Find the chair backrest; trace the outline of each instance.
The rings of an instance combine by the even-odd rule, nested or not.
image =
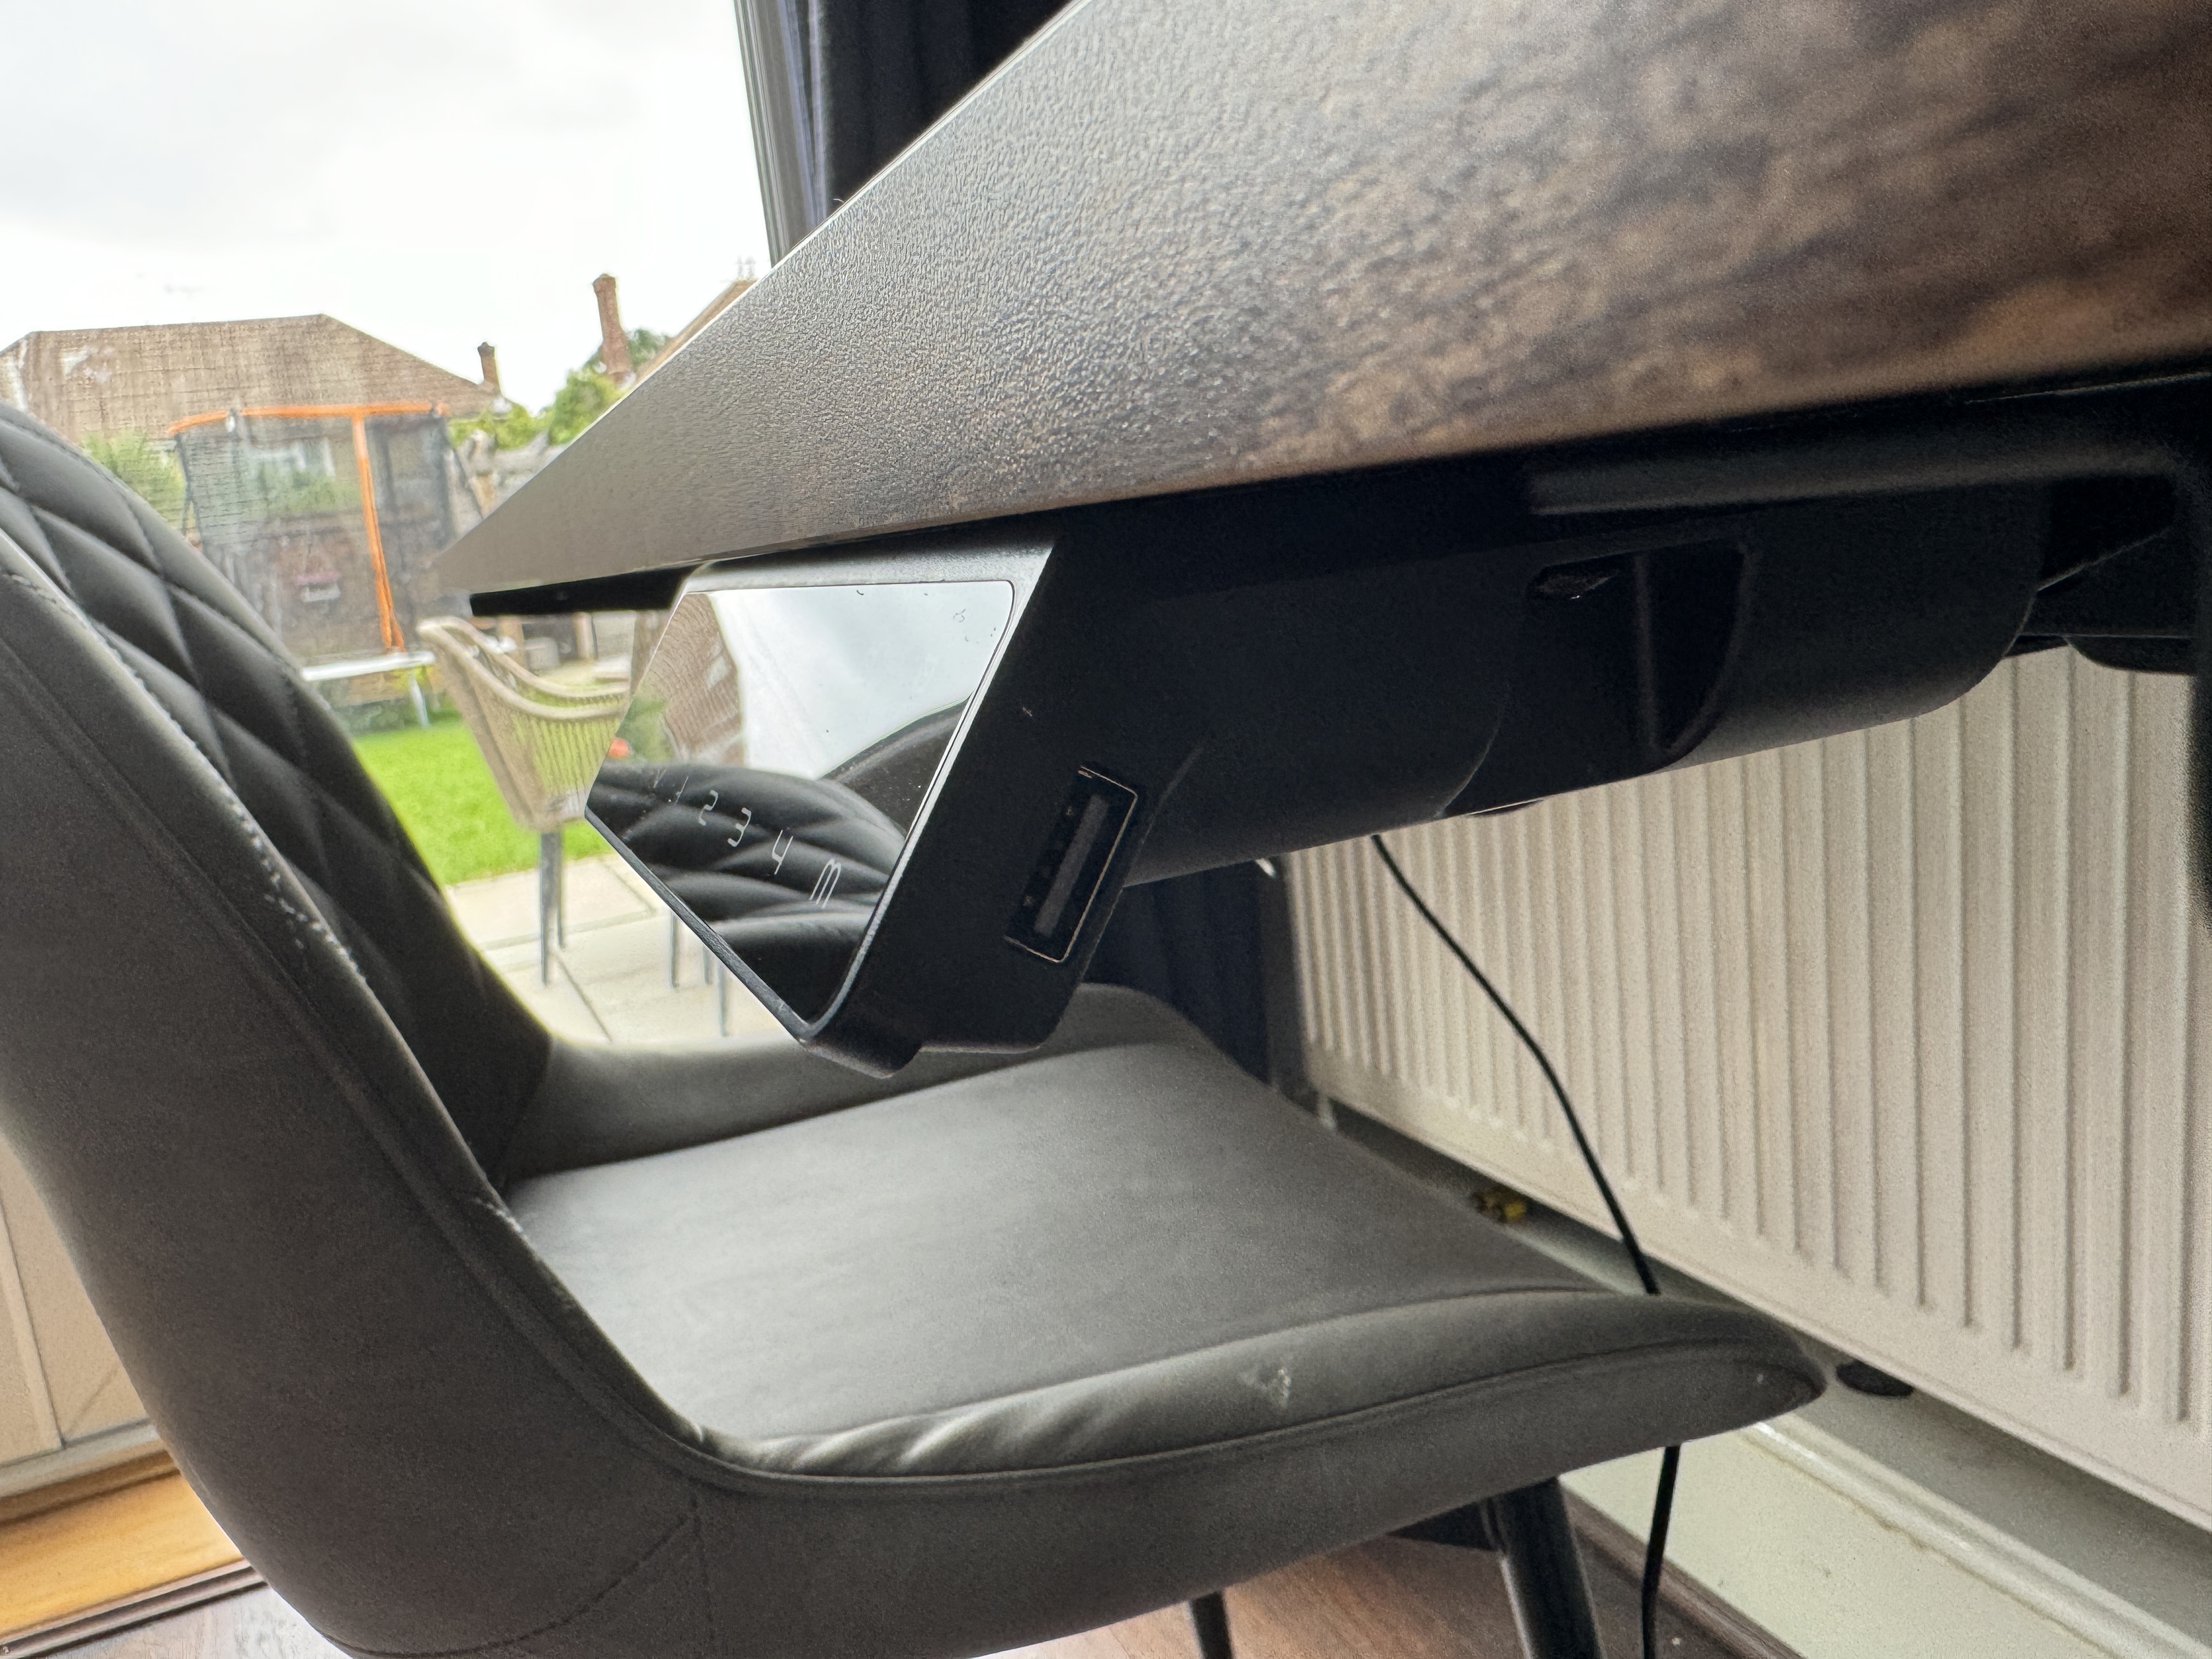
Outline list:
[[[188,542],[111,476],[27,419],[0,407],[0,530],[77,610],[212,766],[314,902],[317,914],[354,961],[488,1168],[536,1087],[547,1050],[544,1031],[456,930],[437,886],[326,706],[303,679],[273,633]]]
[[[567,687],[544,678],[495,653],[480,633],[459,618],[434,617],[418,625],[418,635],[436,657],[440,682],[482,750],[511,814],[524,829],[543,834],[582,815],[584,799],[628,703],[628,686]]]
[[[550,1041],[453,928],[436,889],[337,729],[264,628],[185,541],[110,477],[36,423],[0,408],[0,1124],[46,1201],[150,1415],[219,1520],[258,1567],[328,1635],[360,1650],[464,1650],[514,1639],[599,1577],[611,1546],[639,1560],[684,1520],[683,1483],[619,1446],[608,1418],[690,1435],[639,1382],[529,1251],[483,1175],[534,1092]]]

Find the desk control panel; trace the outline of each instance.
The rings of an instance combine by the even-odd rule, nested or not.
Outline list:
[[[1125,886],[1909,717],[1960,696],[2020,639],[2071,511],[2047,483],[1997,482],[1809,501],[1626,512],[1545,501],[1494,465],[1474,464],[1244,495],[1096,507],[1055,520],[707,566],[678,597],[587,800],[588,816],[797,1038],[857,1068],[887,1073],[927,1047],[1018,1052],[1051,1034]]]

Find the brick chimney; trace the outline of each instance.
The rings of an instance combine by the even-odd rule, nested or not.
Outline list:
[[[605,373],[618,384],[626,384],[635,377],[627,338],[620,319],[616,279],[611,274],[601,274],[592,284],[598,305],[602,336],[602,366]]]
[[[481,343],[477,348],[480,364],[480,381],[484,389],[495,398],[502,395],[495,347],[492,343]]]

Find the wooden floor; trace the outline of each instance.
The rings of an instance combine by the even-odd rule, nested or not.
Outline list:
[[[198,1580],[238,1568],[239,1554],[191,1492],[165,1451],[156,1451],[109,1468],[0,1501],[0,1654],[21,1650],[9,1636],[103,1607],[124,1604],[166,1586]]]
[[[1237,1659],[1518,1659],[1521,1651],[1494,1558],[1436,1545],[1389,1540],[1304,1563],[1231,1590],[1228,1599]],[[77,1659],[337,1659],[337,1653],[270,1592],[261,1588],[210,1602],[68,1650]],[[1186,1616],[1176,1608],[1020,1652],[1021,1659],[1195,1659],[1195,1646]],[[1594,1552],[1586,1552],[1607,1650],[1613,1659],[1633,1659],[1638,1651],[1634,1584],[1628,1575]],[[1671,1611],[1662,1619],[1660,1645],[1669,1659],[1763,1659],[1761,1655],[1723,1642]]]

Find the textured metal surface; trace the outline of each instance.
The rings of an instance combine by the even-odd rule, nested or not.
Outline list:
[[[1654,1253],[2198,1523],[2212,1523],[2212,936],[2187,898],[2183,809],[2186,679],[2117,672],[2057,651],[2013,660],[1957,704],[1914,720],[1391,837],[1411,876],[1553,1051],[1645,1244]],[[1359,842],[1297,857],[1292,880],[1309,1068],[1318,1087],[1601,1228],[1606,1219],[1540,1079]]]
[[[1087,0],[1061,17],[447,558],[454,585],[480,591],[1122,497],[1620,432],[1697,419],[2203,354],[2212,346],[2212,13],[2196,0],[1297,0],[1206,7],[1164,0]]]

